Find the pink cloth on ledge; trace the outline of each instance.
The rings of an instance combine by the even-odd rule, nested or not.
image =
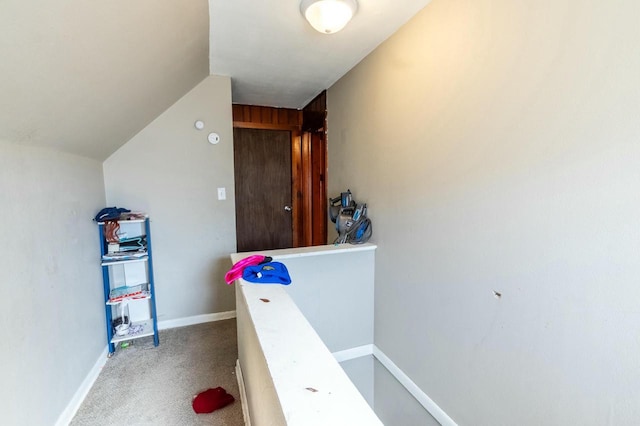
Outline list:
[[[260,264],[266,257],[262,255],[251,255],[235,263],[229,271],[225,275],[225,280],[228,285],[231,285],[236,279],[241,278],[244,270],[247,266],[251,266]]]

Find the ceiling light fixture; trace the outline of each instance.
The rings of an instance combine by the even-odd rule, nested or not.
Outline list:
[[[357,4],[356,0],[302,0],[300,6],[301,12],[314,29],[322,33],[331,34],[339,31],[345,27],[347,23],[351,20],[357,9]]]

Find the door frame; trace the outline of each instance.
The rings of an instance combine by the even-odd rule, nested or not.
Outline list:
[[[305,177],[304,170],[305,168],[304,163],[308,163],[310,160],[304,161],[304,154],[308,156],[309,150],[303,148],[301,126],[287,124],[269,123],[258,123],[242,121],[233,121],[233,128],[239,128],[265,130],[281,130],[290,132],[291,158],[291,172],[292,180],[291,184],[292,204],[292,243],[293,247],[300,247],[310,245],[307,241],[309,233],[305,232],[303,228],[306,206],[306,202],[304,194],[309,194],[305,189],[310,186],[309,179]]]
[[[316,211],[319,207],[326,213],[326,166],[327,162],[326,141],[326,92],[322,91],[304,110],[236,104],[232,104],[233,127],[236,128],[289,131],[291,136],[291,161],[292,225],[293,247],[304,247],[316,244],[326,244],[327,233],[326,228],[327,219],[325,215],[321,217],[314,217],[314,205]],[[320,136],[323,142],[321,152],[314,153],[312,147],[312,132]],[[314,199],[313,187],[314,177],[320,180],[321,190],[316,192],[320,199]],[[314,165],[313,158],[314,154],[322,156],[321,169]],[[313,221],[321,221],[320,226],[316,226]],[[309,123],[309,117],[313,117],[312,124]]]

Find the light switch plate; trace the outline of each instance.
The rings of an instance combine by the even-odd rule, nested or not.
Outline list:
[[[218,194],[218,200],[225,200],[226,198],[226,190],[223,186],[223,188],[217,188]]]

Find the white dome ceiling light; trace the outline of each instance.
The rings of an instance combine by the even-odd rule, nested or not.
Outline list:
[[[342,30],[354,15],[357,9],[357,4],[356,0],[302,0],[300,6],[301,12],[314,29],[322,33],[331,34]]]

